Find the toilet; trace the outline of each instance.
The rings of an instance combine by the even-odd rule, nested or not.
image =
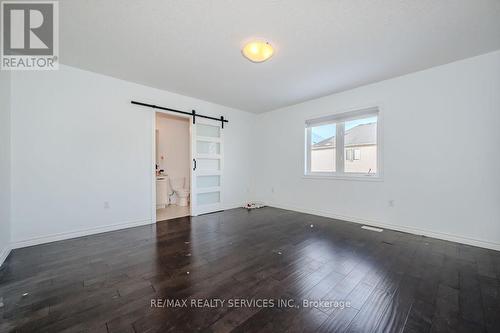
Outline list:
[[[177,203],[178,206],[188,206],[188,200],[190,192],[189,188],[186,183],[185,177],[181,177],[183,178],[179,178],[171,179],[171,187],[174,192],[176,195],[178,200]]]

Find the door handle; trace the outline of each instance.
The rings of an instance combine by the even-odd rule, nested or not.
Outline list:
[[[197,167],[197,164],[196,159],[193,158],[193,171],[195,171]]]

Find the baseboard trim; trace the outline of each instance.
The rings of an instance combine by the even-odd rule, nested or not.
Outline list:
[[[500,251],[500,244],[492,242],[470,238],[452,234],[439,232],[412,227],[390,224],[356,217],[341,215],[326,211],[320,210],[310,209],[293,205],[277,203],[269,203],[268,206],[315,215],[332,218],[345,221],[399,231],[450,241]],[[3,249],[0,255],[0,267],[13,249],[20,248],[74,238],[134,227],[146,225],[153,223],[151,219],[147,219],[90,228],[69,232],[60,233],[25,239],[12,242],[10,247]],[[230,204],[225,207],[226,210],[242,207],[244,205],[236,204]]]
[[[61,233],[53,234],[13,241],[11,245],[11,249],[16,249],[31,246],[43,244],[57,241],[80,237],[112,231],[156,223],[151,219],[146,220],[141,220],[96,227]],[[224,210],[244,207],[244,203],[240,204],[236,203],[224,205]]]
[[[9,255],[11,251],[11,247],[7,247],[3,249],[2,249],[0,253],[0,267],[2,266]]]
[[[152,224],[153,223],[151,219],[146,219],[113,224],[89,228],[68,232],[59,233],[24,239],[20,240],[13,241],[11,245],[11,249],[16,249],[31,246],[53,242],[63,240],[85,236],[124,229],[146,225]]]
[[[245,206],[246,205],[246,201],[245,203],[236,203],[224,205],[224,210],[228,210],[232,209],[241,208]]]
[[[500,251],[500,244],[488,241],[470,238],[452,234],[405,226],[391,224],[354,217],[341,215],[326,211],[305,208],[292,205],[277,203],[269,203],[268,205],[272,207],[294,211],[336,219],[355,223],[368,225],[385,229],[389,229],[428,237],[470,245],[493,250]]]

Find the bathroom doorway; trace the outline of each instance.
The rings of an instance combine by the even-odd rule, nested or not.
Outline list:
[[[156,221],[162,221],[191,215],[191,197],[190,193],[191,181],[191,123],[189,117],[177,116],[160,112],[155,112],[155,167]]]

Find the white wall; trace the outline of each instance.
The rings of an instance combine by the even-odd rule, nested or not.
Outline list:
[[[194,109],[201,113],[229,119],[225,132],[224,207],[237,207],[249,198],[252,189],[250,180],[251,160],[244,148],[250,145],[255,115],[226,107],[65,66],[56,71],[17,72],[12,75],[12,232],[13,246],[17,247],[151,222],[152,216],[152,159],[154,139],[153,130],[154,110],[129,104],[132,99],[183,110]],[[109,208],[105,208],[105,202],[109,202]]]
[[[186,118],[174,117],[157,113],[156,122],[156,127],[159,135],[157,160],[161,169],[165,170],[165,174],[169,176],[171,180],[180,179],[185,178],[185,187],[189,189],[190,179],[191,160],[190,147],[190,118]]]
[[[9,145],[2,139],[2,182],[8,181],[9,163],[12,177],[11,232],[14,247],[21,246],[151,222],[153,110],[131,105],[131,99],[187,110],[193,109],[214,116],[225,115],[229,120],[225,130],[225,163],[224,174],[225,208],[234,207],[251,198],[265,201],[271,205],[367,223],[500,249],[500,182],[498,145],[500,138],[500,51],[442,66],[256,116],[245,112],[65,66],[55,72],[17,72],[12,74],[11,127],[5,126],[6,113],[2,113],[1,134],[11,132],[11,163],[5,162]],[[380,105],[384,147],[384,182],[305,179],[303,175],[304,120],[318,116],[373,105]],[[394,207],[390,207],[389,200],[394,200]],[[1,200],[4,206],[8,195]]]
[[[256,186],[257,198],[272,205],[360,222],[383,225],[402,230],[494,248],[500,249],[500,51],[480,56],[370,85],[263,114],[257,117],[258,155]],[[332,114],[354,108],[380,105],[384,151],[384,182],[307,179],[303,177],[304,164],[304,121],[319,115]],[[389,200],[394,200],[394,207],[390,207]]]
[[[10,250],[10,199],[11,195],[10,192],[11,188],[10,184],[11,174],[11,157],[10,140],[11,132],[10,128],[11,106],[11,90],[10,73],[6,71],[0,71],[0,266],[4,262]]]

